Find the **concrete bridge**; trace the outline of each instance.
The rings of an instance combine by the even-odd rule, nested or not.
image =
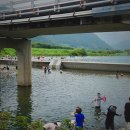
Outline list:
[[[39,3],[38,0],[22,0],[24,1],[11,2],[8,4],[4,5],[4,9],[0,11],[0,50],[6,47],[10,47],[16,49],[18,57],[18,85],[27,86],[31,85],[31,43],[28,39],[39,35],[60,34],[78,33],[95,32],[101,32],[124,31],[130,31],[130,0],[57,0],[49,2],[45,2]]]

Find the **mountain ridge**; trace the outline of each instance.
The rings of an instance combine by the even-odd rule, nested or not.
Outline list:
[[[94,49],[95,50],[109,49],[111,49],[109,50],[114,49],[104,41],[101,39],[95,34],[68,34],[64,35],[52,35],[40,36],[30,39],[33,41],[31,42],[44,43],[51,45],[66,46],[76,48]]]

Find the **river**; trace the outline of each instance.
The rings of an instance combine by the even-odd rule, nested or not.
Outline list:
[[[126,63],[130,63],[130,56],[85,56],[81,57],[77,56],[71,56],[69,57],[64,57],[65,59],[63,60],[74,61],[79,61],[94,62],[98,62],[103,63],[101,62],[110,63],[121,63],[125,64]]]
[[[109,72],[90,71],[82,70],[71,70],[65,69],[62,74],[59,71],[53,70],[51,74],[45,73],[42,69],[34,68],[32,70],[32,87],[18,87],[16,80],[16,74],[15,67],[11,66],[9,71],[1,71],[0,74],[0,111],[4,111],[7,110],[11,112],[16,115],[22,115],[29,116],[32,120],[35,119],[41,118],[48,122],[56,121],[60,121],[66,118],[71,118],[70,113],[74,111],[76,106],[80,106],[81,107],[86,118],[85,121],[85,128],[91,130],[100,130],[104,129],[105,116],[101,114],[102,115],[96,116],[94,113],[94,108],[91,102],[97,93],[98,92],[107,97],[107,101],[102,103],[102,109],[101,107],[102,112],[107,112],[107,109],[111,103],[117,106],[117,113],[122,114],[122,117],[115,117],[115,128],[123,127],[125,123],[123,114],[124,110],[124,106],[125,102],[127,102],[130,95],[130,74],[128,73],[121,77],[117,79],[115,73]]]

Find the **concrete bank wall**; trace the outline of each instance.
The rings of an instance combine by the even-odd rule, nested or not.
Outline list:
[[[9,65],[17,65],[17,61],[13,60],[0,60],[0,64]]]
[[[119,64],[105,63],[93,63],[79,62],[75,62],[71,61],[73,62],[65,61],[67,62],[62,62],[62,66],[63,68],[72,69],[79,69],[90,70],[94,70],[98,71],[96,70],[101,71],[119,71],[126,72],[130,72],[130,64]]]
[[[32,67],[37,68],[42,68],[42,66],[48,66],[50,62],[48,61],[43,61],[45,62],[41,61],[32,61]],[[0,60],[0,64],[7,65],[17,65],[17,61],[15,60]]]
[[[42,66],[48,66],[50,62],[48,61],[43,61],[45,62],[41,61],[33,61],[32,63],[32,67],[37,68],[42,68]]]
[[[121,64],[105,63],[95,63],[97,62],[93,63],[82,62],[70,61],[62,61],[61,67],[63,68],[72,69],[78,69],[89,70],[104,71],[119,71],[126,72],[130,72],[130,64]],[[32,63],[32,67],[38,68],[42,68],[42,66],[48,66],[50,62],[51,61],[33,61]],[[17,65],[17,61],[4,60],[0,60],[0,64],[11,65]]]

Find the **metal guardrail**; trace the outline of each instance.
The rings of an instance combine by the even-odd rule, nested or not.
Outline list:
[[[26,7],[24,4],[24,6],[20,5],[25,2],[26,1],[27,2],[31,0],[29,0],[25,0],[22,2],[17,2],[13,4],[12,5],[11,9],[7,11],[4,11],[0,13],[0,19],[4,19],[8,17],[8,18],[20,16],[19,17],[26,15],[31,15],[35,14],[39,15],[39,13],[52,12],[56,12],[58,11],[72,9],[77,8],[81,8],[80,1],[81,0],[58,0],[47,2],[40,4],[40,6],[36,6],[34,2],[38,0],[33,0],[32,0],[31,1],[31,5],[29,8],[26,2]],[[95,0],[92,2],[87,2],[89,3],[84,2],[84,6],[87,7],[91,6],[105,4],[110,3],[113,1],[111,0]],[[19,5],[23,8],[21,9],[18,5]],[[33,7],[32,5],[32,1],[33,1]],[[16,4],[17,6],[15,7]]]
[[[0,18],[1,20],[16,19],[22,18],[23,15],[23,18],[28,17],[36,17],[36,14],[38,18],[40,16],[37,15],[42,14],[40,17],[44,16],[45,17],[46,17],[46,13],[54,12],[58,12],[63,11],[61,14],[66,13],[68,13],[68,10],[71,10],[71,13],[75,12],[75,9],[81,9],[82,12],[82,8],[80,4],[81,0],[49,0],[51,1],[45,0],[23,0],[21,1],[11,2],[8,4],[6,4],[6,7],[10,8],[9,9],[2,11],[0,9]],[[117,4],[114,2],[120,2],[124,1],[124,2],[128,0],[84,0],[83,6],[86,8],[89,7],[99,6],[109,4]],[[4,19],[7,18],[9,19]],[[60,17],[60,13],[59,15]],[[41,2],[43,3],[40,3]]]
[[[0,13],[12,12],[15,11],[23,9],[22,10],[33,8],[40,7],[41,5],[45,6],[50,5],[51,6],[52,5],[56,5],[60,3],[62,3],[74,1],[80,1],[78,0],[20,0],[13,2],[14,1],[10,1],[9,3],[4,4],[0,4]]]
[[[58,5],[66,3],[76,2],[80,2],[82,0],[16,0],[18,1],[13,2],[15,1],[11,1],[8,3],[4,4],[0,4],[0,13],[11,12],[19,10],[22,10],[20,9],[25,10],[31,8],[36,8],[41,6],[54,5]],[[98,2],[99,1],[103,1],[101,0],[83,0],[87,3],[90,2],[94,2],[94,1]],[[115,3],[120,1],[124,2],[122,1],[130,1],[128,0],[111,0],[111,2],[115,2]]]
[[[8,17],[15,17],[23,15],[23,16],[26,15],[37,14],[45,12],[53,11],[54,12],[58,9],[60,5],[73,2],[78,2],[78,4],[80,0],[50,0],[52,1],[44,0],[45,1],[41,0],[25,0],[21,1],[11,2],[6,4],[0,5],[0,18],[4,19]]]
[[[50,15],[42,16],[27,18],[18,19],[10,20],[6,20],[0,21],[0,25],[4,25],[17,24],[24,23],[37,22],[44,21],[53,20],[57,20],[69,18],[80,17],[84,17],[84,16],[86,17],[91,16],[95,17],[106,16],[113,15],[117,14],[115,15],[126,14],[130,14],[130,3],[126,4],[116,5],[109,6],[99,7],[94,8],[91,10],[82,11],[76,12],[67,13],[59,14]]]

